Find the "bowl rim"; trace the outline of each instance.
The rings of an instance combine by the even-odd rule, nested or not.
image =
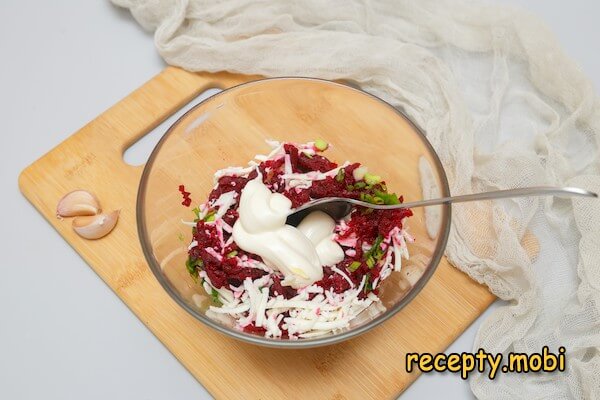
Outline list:
[[[232,86],[210,96],[192,107],[171,124],[154,147],[144,166],[138,187],[136,199],[136,217],[138,236],[144,256],[153,274],[163,288],[176,303],[196,319],[223,334],[247,343],[274,348],[288,349],[309,348],[336,344],[356,337],[378,326],[395,315],[416,297],[434,274],[445,251],[451,227],[451,205],[448,203],[441,206],[443,211],[442,216],[441,236],[437,247],[428,266],[417,282],[407,294],[394,306],[370,321],[358,327],[333,335],[315,338],[294,340],[272,339],[231,329],[224,326],[201,314],[180,298],[164,277],[159,263],[154,256],[147,231],[145,222],[144,207],[147,182],[155,160],[162,146],[175,128],[190,114],[202,105],[220,96],[242,87],[255,85],[274,80],[288,80],[311,81],[337,86],[365,95],[387,107],[391,108],[397,115],[409,123],[430,153],[441,182],[442,196],[450,196],[450,190],[445,170],[437,153],[419,126],[401,110],[382,99],[355,86],[350,82],[340,82],[319,78],[295,76],[283,76],[281,77],[268,77],[246,82]]]

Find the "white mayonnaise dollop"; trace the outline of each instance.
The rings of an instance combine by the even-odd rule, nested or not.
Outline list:
[[[335,227],[335,221],[327,214],[321,211],[316,211],[311,213],[301,221],[297,229],[303,233],[313,244],[320,259],[321,265],[329,266],[333,266],[340,262],[344,259],[344,254],[343,250],[338,243],[333,240],[333,234]]]
[[[241,249],[259,255],[270,268],[280,271],[285,277],[282,283],[297,288],[303,288],[323,278],[323,265],[335,265],[344,259],[343,249],[333,239],[334,220],[326,214],[321,212],[312,213],[304,219],[298,228],[284,224],[291,209],[291,201],[282,194],[271,192],[263,183],[260,173],[257,178],[249,182],[242,191],[238,210],[239,216],[233,228],[233,239]]]

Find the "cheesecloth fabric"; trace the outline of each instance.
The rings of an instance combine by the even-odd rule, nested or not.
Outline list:
[[[228,71],[269,76],[294,75],[353,80],[364,89],[403,109],[425,132],[438,153],[447,172],[453,194],[536,185],[578,186],[600,193],[600,104],[591,83],[562,51],[552,33],[537,19],[518,10],[472,1],[368,1],[330,0],[326,1],[164,0],[112,0],[115,4],[128,8],[144,28],[155,32],[155,44],[167,63],[195,71]],[[567,372],[547,374],[501,374],[492,382],[483,374],[472,375],[470,382],[474,394],[481,399],[548,398],[598,399],[600,394],[600,201],[583,199],[524,198],[516,200],[464,204],[453,206],[453,225],[446,253],[453,264],[507,302],[481,324],[474,346],[490,352],[539,352],[545,344],[555,353],[560,345],[567,348]],[[530,251],[537,246],[530,232],[539,240],[539,253]]]

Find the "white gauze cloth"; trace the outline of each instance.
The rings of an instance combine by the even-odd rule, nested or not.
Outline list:
[[[592,86],[575,64],[566,57],[551,32],[535,18],[517,10],[470,1],[384,1],[314,0],[310,1],[178,0],[112,0],[115,4],[128,8],[144,28],[155,31],[155,43],[161,55],[170,64],[194,71],[229,71],[247,74],[302,76],[350,80],[405,111],[425,132],[443,162],[454,194],[537,185],[577,186],[600,192],[600,105]],[[600,399],[600,201],[584,199],[523,198],[501,202],[481,202],[453,206],[452,228],[446,254],[452,263],[506,302],[481,325],[473,349],[483,348],[489,352],[539,352],[545,344],[555,353],[560,345],[567,348],[567,372],[547,374],[501,374],[491,382],[484,373],[471,376],[472,391],[481,399],[550,398]],[[539,239],[539,254],[531,258],[531,236],[530,231]]]

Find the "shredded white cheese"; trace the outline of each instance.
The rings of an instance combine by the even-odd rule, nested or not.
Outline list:
[[[249,175],[255,168],[255,166],[251,165],[247,167],[229,167],[216,171],[214,175],[214,183],[217,184],[220,178],[226,176],[245,177]]]
[[[215,215],[215,218],[222,218],[225,214],[236,202],[237,193],[233,191],[229,191],[222,194],[220,196],[213,204],[213,207],[219,207]]]

